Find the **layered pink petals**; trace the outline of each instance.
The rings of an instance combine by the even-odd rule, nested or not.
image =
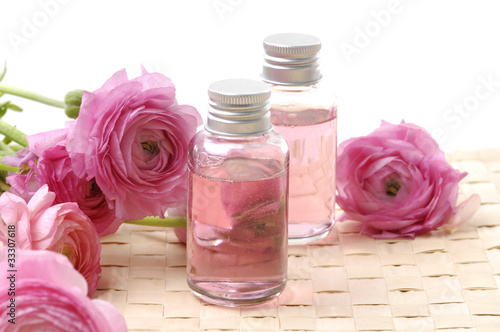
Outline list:
[[[93,179],[88,180],[77,176],[73,171],[72,164],[65,146],[65,141],[68,129],[61,129],[28,136],[29,145],[27,149],[22,150],[17,157],[10,157],[2,160],[10,165],[23,168],[27,166],[30,169],[20,173],[10,173],[6,180],[11,186],[10,191],[22,197],[28,201],[41,186],[48,185],[50,191],[55,193],[54,203],[76,202],[80,208],[93,222],[100,236],[114,233],[123,221],[115,216],[115,211],[109,207],[104,195]]]
[[[140,77],[129,80],[124,69],[114,74],[99,90],[84,93],[80,113],[75,126],[71,128],[67,143],[75,172],[81,177],[86,177],[88,181],[93,178],[104,194],[109,204],[115,208],[117,217],[124,219],[140,219],[148,215],[163,216],[167,207],[186,201],[187,145],[201,123],[201,118],[198,112],[191,106],[177,104],[174,86],[168,78],[161,74],[144,72]]]
[[[38,251],[16,249],[15,294],[9,295],[10,280],[4,277],[0,279],[0,314],[3,320],[0,331],[32,331],[118,332],[127,331],[124,319],[112,304],[99,300],[92,300],[87,297],[87,284],[84,278],[74,268],[65,256],[49,251],[42,250]],[[2,271],[12,270],[7,263],[7,247],[0,248],[0,267]],[[15,299],[15,315],[14,324],[8,322],[10,311],[11,299]]]
[[[100,256],[101,246],[99,237],[91,221],[78,207],[77,203],[63,203],[52,205],[56,195],[48,191],[48,187],[44,184],[27,203],[19,196],[7,192],[0,195],[0,239],[3,243],[7,243],[9,225],[15,225],[15,238],[17,246],[21,249],[48,250],[64,254],[68,257],[75,267],[85,278],[88,284],[88,294],[92,295],[96,290],[101,270],[100,263]]]
[[[37,156],[27,148],[17,151],[16,156],[6,156],[1,159],[2,163],[22,169],[19,172],[11,173],[7,176],[6,181],[10,186],[9,191],[21,197],[27,202],[39,188],[35,175],[36,163],[38,156]]]
[[[416,235],[426,233],[447,223],[456,213],[455,207],[458,194],[458,183],[466,174],[453,169],[445,160],[444,155],[433,138],[423,129],[412,124],[403,123],[396,125],[383,122],[382,126],[369,135],[348,140],[340,144],[337,168],[337,202],[347,215],[346,218],[362,221],[362,232],[376,238],[390,238],[403,236],[412,238]]]

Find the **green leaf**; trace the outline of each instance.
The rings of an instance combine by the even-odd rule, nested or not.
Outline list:
[[[1,104],[0,105],[0,118],[2,118],[6,113],[8,109],[10,109],[17,112],[21,112],[22,110],[23,109],[18,106],[13,104],[9,101],[7,101]]]
[[[7,110],[10,103],[10,101],[8,101],[2,104],[0,104],[0,118],[1,118],[5,115]]]
[[[7,108],[17,112],[20,112],[24,110],[20,107],[14,104],[10,103],[9,104],[7,107]]]

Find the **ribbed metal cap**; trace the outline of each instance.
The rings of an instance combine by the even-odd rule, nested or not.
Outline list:
[[[236,136],[245,136],[262,134],[272,129],[272,125],[270,119],[270,109],[269,100],[271,93],[270,86],[263,82],[245,79],[228,79],[215,82],[210,85],[208,90],[209,100],[208,119],[205,127],[207,131],[217,134]]]
[[[319,68],[319,58],[318,54],[321,48],[321,41],[316,37],[311,35],[295,33],[282,33],[268,36],[263,42],[265,53],[262,77],[266,82],[288,85],[307,85],[317,83],[321,78],[321,74]]]

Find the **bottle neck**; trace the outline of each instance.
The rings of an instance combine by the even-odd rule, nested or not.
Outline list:
[[[320,81],[322,77],[319,67],[319,58],[317,54],[307,58],[286,58],[271,56],[265,53],[262,74],[262,79],[268,83],[272,84],[289,85],[308,85],[315,84]]]
[[[270,108],[270,104],[266,102],[266,104],[261,107],[246,109],[237,109],[239,108],[229,109],[223,108],[213,104],[209,105],[207,121],[205,128],[208,132],[218,135],[231,136],[254,136],[263,134],[269,131],[273,128],[271,121]]]

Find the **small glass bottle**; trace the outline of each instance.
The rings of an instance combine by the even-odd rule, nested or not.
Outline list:
[[[319,53],[321,46],[320,40],[315,36],[293,33],[283,33],[269,36],[263,42],[265,52],[262,79],[272,85],[271,106],[271,119],[275,130],[287,140],[290,150],[290,175],[288,244],[293,245],[307,244],[327,236],[333,226],[335,215],[337,123],[337,114],[336,97],[327,89],[318,84],[322,77],[319,68]]]
[[[188,155],[189,182],[188,186],[187,273],[188,284],[195,295],[209,303],[228,306],[251,305],[269,300],[279,295],[286,285],[287,263],[288,166],[289,154],[285,139],[272,130],[269,108],[270,87],[262,81],[231,79],[215,82],[208,87],[210,102],[205,130],[196,134],[189,144]]]

